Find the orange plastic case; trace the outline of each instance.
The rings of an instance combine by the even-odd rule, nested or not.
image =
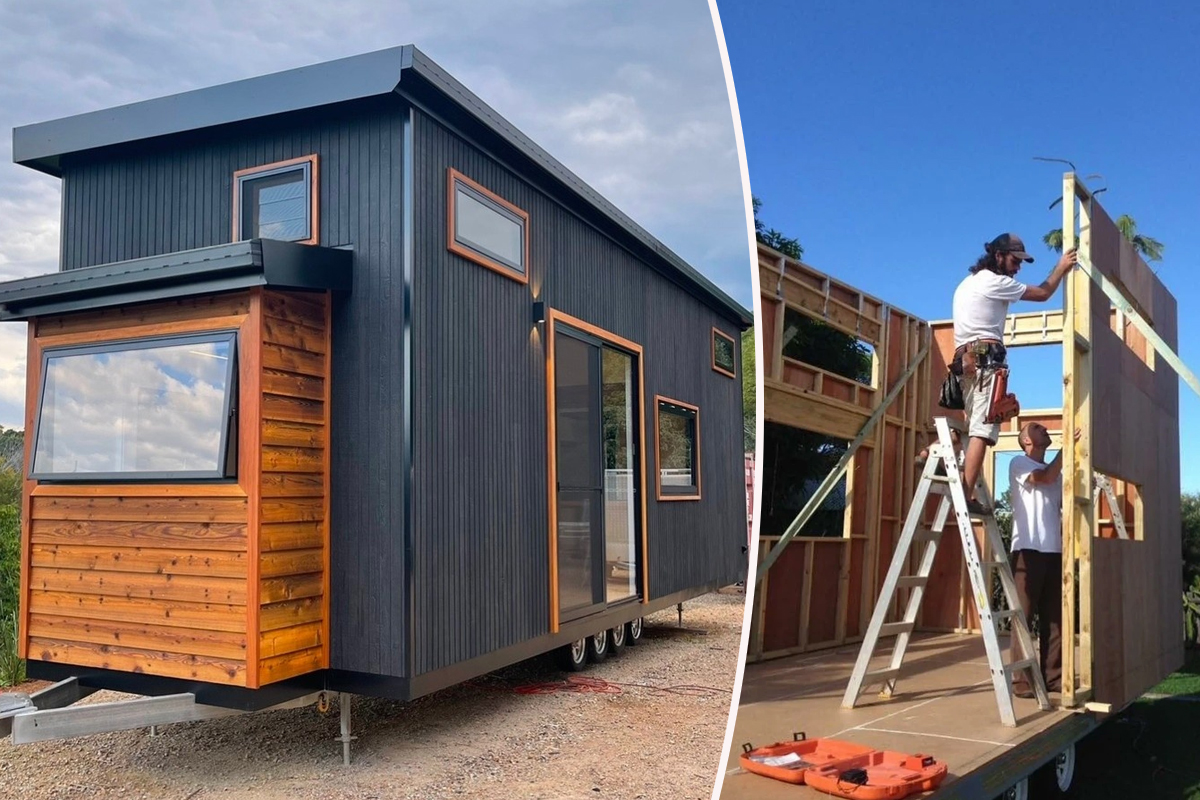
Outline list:
[[[865,755],[806,770],[805,782],[813,788],[836,796],[858,800],[895,800],[916,792],[931,791],[939,786],[947,774],[947,765],[925,754],[908,754],[886,751],[874,751]]]
[[[863,757],[875,752],[873,748],[831,739],[821,739],[807,740],[803,732],[793,733],[793,742],[780,742],[755,749],[749,744],[744,744],[740,760],[741,767],[748,772],[795,784],[806,783],[806,772],[817,767],[835,768],[850,760]]]

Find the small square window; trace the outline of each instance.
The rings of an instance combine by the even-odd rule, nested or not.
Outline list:
[[[700,473],[699,410],[696,406],[656,395],[655,401],[656,409],[657,496],[659,500],[697,500],[701,499]]]
[[[261,238],[312,244],[317,244],[317,155],[303,157],[238,171],[234,175],[234,241]]]
[[[736,340],[715,327],[712,327],[712,369],[731,378],[736,378]]]
[[[528,214],[451,168],[448,172],[448,250],[521,283],[528,283]]]

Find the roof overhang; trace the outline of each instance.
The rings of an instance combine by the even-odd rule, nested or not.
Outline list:
[[[257,239],[65,271],[0,283],[0,321],[18,321],[55,314],[210,294],[262,286],[281,289],[349,291],[352,283],[353,251],[270,240]]]

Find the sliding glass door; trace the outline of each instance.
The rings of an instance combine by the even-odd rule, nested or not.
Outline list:
[[[606,344],[602,339],[561,325],[555,329],[555,391],[557,487],[557,551],[559,618],[564,621],[599,611],[611,604],[637,597],[641,532],[640,507],[640,476],[634,464],[640,463],[638,424],[639,414],[635,356]]]

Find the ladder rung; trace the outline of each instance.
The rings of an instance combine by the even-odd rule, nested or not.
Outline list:
[[[896,583],[897,587],[924,587],[928,580],[928,576],[912,575],[898,577]]]
[[[982,567],[986,569],[996,569],[1008,565],[1007,561],[988,560],[980,562]]]
[[[943,533],[942,531],[936,531],[926,528],[918,528],[914,533],[914,541],[939,541]]]
[[[950,480],[948,476],[935,474],[927,479],[932,483],[937,484],[949,484]],[[931,486],[931,492],[933,490]]]
[[[993,612],[994,621],[997,623],[1005,619],[1010,619],[1016,616],[1018,612],[1012,609],[1004,610]]]
[[[863,685],[866,686],[887,681],[897,677],[899,673],[899,668],[889,668],[880,670],[867,672],[863,677]]]
[[[1019,671],[1037,666],[1037,662],[1032,659],[1025,659],[1019,661],[1013,662],[1005,666],[1005,669],[1010,675]]]
[[[899,622],[897,623],[888,623],[881,625],[879,632],[879,636],[889,636],[904,633],[911,633],[915,627],[915,622]]]

